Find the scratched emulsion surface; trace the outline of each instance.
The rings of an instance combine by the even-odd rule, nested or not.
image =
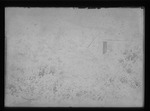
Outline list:
[[[144,87],[143,60],[143,14],[143,10],[139,8],[135,9],[122,8],[110,9],[112,8],[104,9],[76,9],[70,8],[66,9],[46,8],[6,8],[6,45],[6,54],[7,58],[6,63],[5,102],[5,106],[24,107],[99,107],[139,107],[143,106]]]

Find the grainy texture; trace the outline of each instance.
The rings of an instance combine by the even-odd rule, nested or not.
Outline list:
[[[98,10],[62,9],[50,8],[52,9],[28,8],[6,8],[6,19],[7,59],[6,63],[7,67],[6,73],[5,100],[5,105],[7,106],[46,107],[61,107],[59,106],[68,107],[136,107],[141,107],[143,104],[144,95],[143,53],[143,46],[142,17],[143,9],[124,9],[120,8],[116,9],[102,9]]]

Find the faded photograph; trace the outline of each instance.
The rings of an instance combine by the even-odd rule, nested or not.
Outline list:
[[[5,74],[5,107],[143,107],[144,103],[144,73],[143,69],[144,59],[144,23],[143,8],[114,8],[92,9],[66,8],[5,8],[5,42],[6,46],[5,50],[6,54],[5,65],[6,63]]]

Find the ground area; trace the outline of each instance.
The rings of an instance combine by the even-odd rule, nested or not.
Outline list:
[[[123,107],[140,107],[143,105],[144,93],[143,52],[144,39],[142,29],[142,9],[106,9],[100,10],[101,13],[97,10],[61,9],[63,10],[56,9],[6,8],[6,39],[7,45],[6,54],[7,58],[6,62],[5,89],[5,106],[48,107]]]

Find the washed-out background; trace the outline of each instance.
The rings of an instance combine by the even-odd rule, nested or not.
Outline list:
[[[143,9],[139,8],[120,8],[88,9],[66,8],[5,8],[5,27],[6,55],[5,94],[5,106],[48,107],[100,107],[139,107],[143,106],[144,92],[143,53],[143,43],[144,39],[143,28]]]

